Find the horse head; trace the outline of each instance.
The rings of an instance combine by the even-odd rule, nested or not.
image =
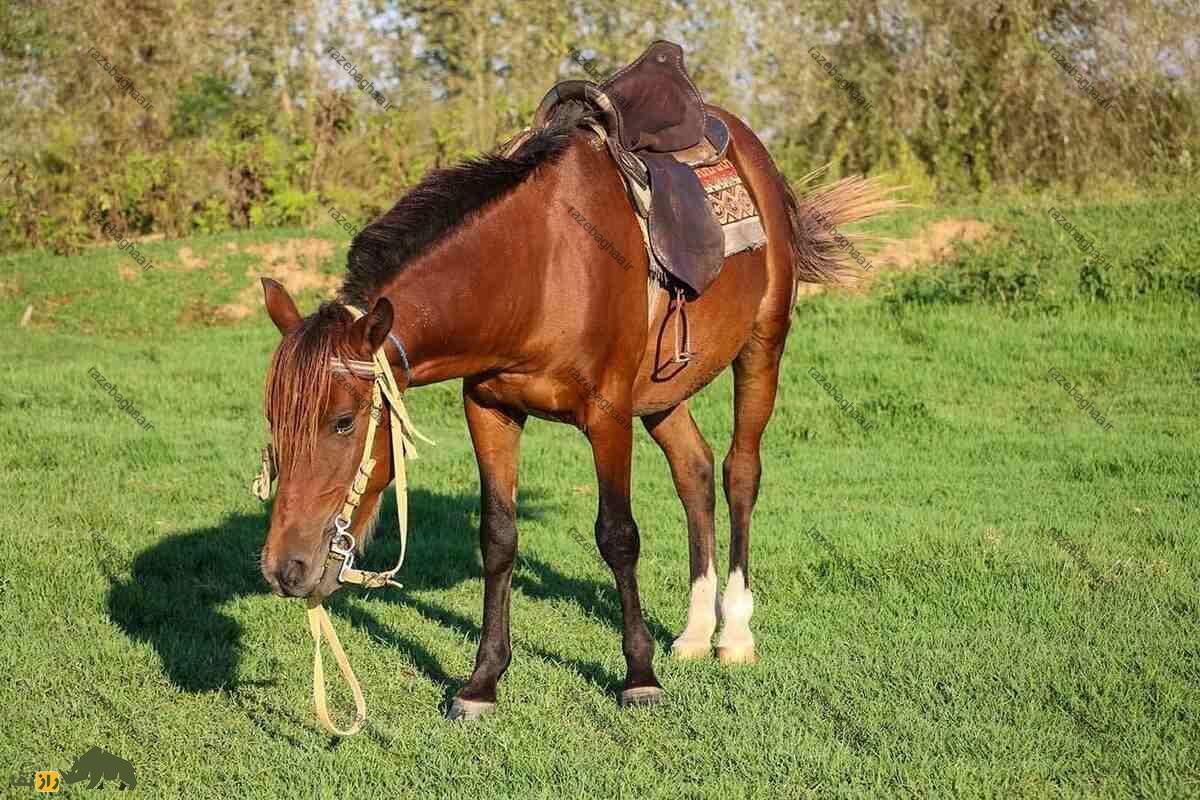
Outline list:
[[[393,320],[393,307],[387,299],[380,299],[358,320],[342,305],[328,302],[308,318],[302,318],[287,291],[278,282],[263,278],[265,309],[283,337],[274,353],[266,383],[265,410],[272,434],[278,483],[267,537],[261,552],[261,571],[270,586],[281,596],[308,597],[320,587],[324,593],[333,590],[322,581],[326,559],[350,490],[369,447],[374,463],[369,469],[356,511],[343,520],[356,541],[362,545],[374,529],[382,491],[393,478],[393,465],[389,443],[391,416],[372,405],[373,375],[354,366],[368,364],[387,339]],[[374,430],[373,441],[367,441],[368,432]]]

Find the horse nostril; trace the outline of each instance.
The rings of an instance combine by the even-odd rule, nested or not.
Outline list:
[[[285,565],[280,573],[280,582],[286,589],[295,589],[303,582],[307,569],[307,563],[301,559],[291,559]]]

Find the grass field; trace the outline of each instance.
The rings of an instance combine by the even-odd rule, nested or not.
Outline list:
[[[667,706],[622,713],[614,699],[624,674],[613,580],[590,540],[597,493],[584,439],[567,427],[532,421],[522,447],[519,562],[513,582],[513,655],[497,714],[471,725],[443,722],[441,709],[472,668],[483,596],[476,550],[477,475],[455,383],[413,391],[408,408],[436,442],[411,469],[414,532],[401,592],[337,595],[330,609],[369,698],[372,722],[362,736],[333,743],[310,713],[310,646],[301,605],[271,596],[254,563],[268,515],[247,489],[266,430],[261,411],[262,377],[277,335],[258,307],[240,322],[226,309],[289,240],[308,236],[316,274],[338,275],[347,245],[341,230],[287,231],[145,244],[159,268],[143,273],[111,245],[68,260],[35,253],[0,258],[0,484],[0,622],[6,637],[0,656],[0,768],[15,776],[61,769],[94,744],[134,763],[144,797],[494,797],[1200,797],[1200,544],[1197,540],[1200,413],[1200,215],[1194,201],[1168,198],[1060,208],[1112,262],[1094,274],[1045,204],[951,210],[996,226],[991,238],[944,264],[880,279],[868,293],[806,297],[797,309],[777,411],[767,434],[751,557],[759,665],[739,668],[669,659],[669,643],[684,621],[688,588],[685,526],[663,457],[643,431],[636,434],[634,509],[642,532],[641,586]],[[718,458],[729,444],[731,384],[727,373],[692,404]],[[865,432],[807,375],[816,366],[876,424]],[[155,426],[144,431],[87,374],[96,366]],[[1056,367],[1113,423],[1105,431],[1046,373]],[[922,210],[886,222],[883,231],[905,236],[940,214]],[[390,523],[367,559],[380,566],[397,554]],[[331,293],[319,282],[301,296],[306,311]],[[1129,264],[1161,243],[1158,261],[1140,272]],[[720,551],[727,547],[727,514],[718,502]],[[35,796],[31,788],[3,788],[4,796]]]

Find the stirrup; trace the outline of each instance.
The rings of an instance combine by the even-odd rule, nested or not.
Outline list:
[[[676,310],[674,355],[673,363],[680,364],[687,364],[696,353],[690,351],[690,332],[686,317],[684,292],[682,288],[677,287],[675,301]],[[682,330],[682,349],[681,346],[681,328]]]

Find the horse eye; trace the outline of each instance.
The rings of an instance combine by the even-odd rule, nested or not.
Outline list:
[[[354,431],[355,424],[354,417],[349,415],[336,418],[334,425],[334,432],[340,435],[347,435]]]

